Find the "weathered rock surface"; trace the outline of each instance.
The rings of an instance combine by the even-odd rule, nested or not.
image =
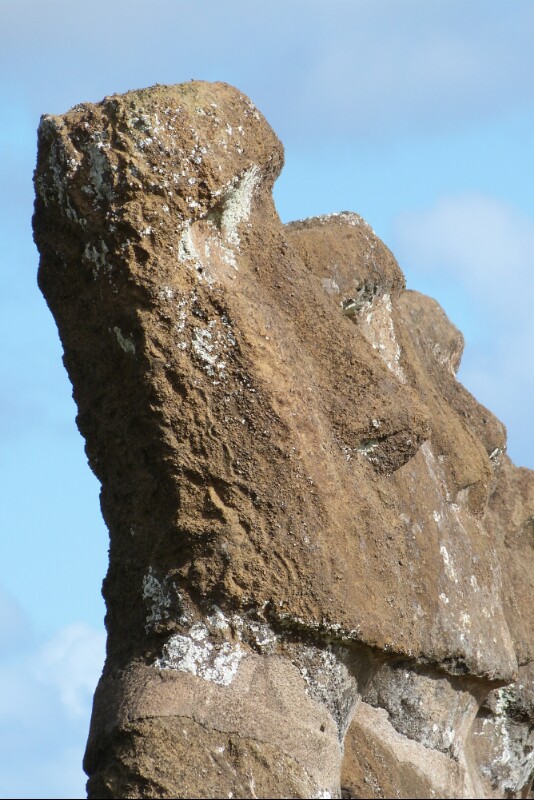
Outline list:
[[[59,327],[89,463],[102,484],[101,506],[110,534],[110,566],[104,585],[108,642],[106,665],[96,693],[85,762],[90,797],[340,797],[521,797],[527,794],[534,765],[533,611],[534,473],[512,466],[505,454],[505,428],[455,380],[464,340],[435,302],[409,290],[393,256],[359,215],[344,213],[281,225],[270,192],[283,163],[283,146],[249,99],[225,84],[192,83],[169,87],[159,86],[76,107],[62,117],[44,116],[40,125],[34,230],[41,256],[39,283]]]

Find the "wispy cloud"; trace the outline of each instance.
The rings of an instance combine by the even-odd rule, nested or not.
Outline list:
[[[66,797],[83,797],[85,780],[81,764],[88,729],[92,696],[103,666],[105,643],[105,633],[84,623],[71,624],[59,630],[45,642],[37,642],[30,633],[27,618],[20,606],[3,590],[0,594],[0,635],[7,633],[12,648],[4,648],[0,656],[0,768],[2,779],[1,797]],[[16,636],[12,634],[17,625],[21,627]]]
[[[105,633],[92,628],[84,623],[76,623],[64,627],[45,643],[38,653],[34,666],[33,673],[37,679],[56,692],[66,714],[71,717],[86,718],[88,709],[90,708],[94,691],[103,666],[105,650]]]
[[[404,258],[410,266],[422,272],[438,272],[451,278],[481,304],[488,304],[493,312],[497,311],[513,325],[527,304],[531,305],[531,297],[534,286],[534,220],[518,209],[486,195],[471,192],[442,198],[432,208],[419,212],[406,212],[398,216],[395,225],[395,233]],[[520,325],[525,323],[525,319],[519,319]]]
[[[325,121],[355,135],[378,134],[384,138],[391,132],[407,131],[414,133],[449,130],[459,124],[497,115],[528,102],[530,79],[527,71],[534,63],[534,55],[529,41],[534,19],[534,7],[526,3],[455,2],[435,0],[431,3],[382,1],[376,2],[334,3],[325,24],[329,34],[318,38],[313,66],[306,74],[298,105],[302,112],[311,114],[323,134]]]
[[[20,0],[4,0],[0,52],[3,73],[16,83],[22,79],[25,93],[63,103],[96,98],[94,92],[108,93],[151,82],[179,82],[194,77],[235,82],[257,102],[284,137],[306,132],[306,137],[387,136],[389,131],[443,130],[459,123],[493,116],[530,103],[534,57],[531,41],[534,24],[534,5],[526,0],[461,0],[403,0],[328,0],[276,0],[262,5],[243,0],[222,3],[218,0],[187,4],[166,0],[117,0],[113,3],[97,0],[73,8],[71,0],[25,1],[25,14],[20,13]],[[28,44],[26,58],[20,59],[20,41]],[[57,48],[62,57],[50,59],[50,48]],[[149,36],[157,38],[157,50],[146,43]],[[64,70],[71,59],[75,59],[77,70]],[[128,48],[117,46],[117,42],[128,42]],[[49,111],[67,110],[50,106]]]
[[[27,639],[30,627],[30,622],[27,615],[18,601],[11,595],[0,587],[0,660],[4,654],[9,653]]]

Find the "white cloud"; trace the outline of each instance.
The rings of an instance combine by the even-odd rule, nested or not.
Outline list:
[[[0,773],[2,777],[1,797],[24,798],[64,798],[84,796],[85,777],[82,770],[82,758],[89,727],[92,696],[102,668],[104,657],[105,633],[84,623],[74,623],[63,628],[43,643],[37,643],[29,637],[23,645],[4,652],[0,661]]]
[[[19,602],[10,594],[0,587],[0,655],[11,650],[22,642],[27,636],[30,623],[26,614]]]
[[[534,395],[534,318],[531,311],[534,292],[534,220],[511,206],[479,193],[464,193],[455,196],[443,197],[431,208],[423,211],[402,213],[396,219],[393,249],[410,278],[412,289],[431,279],[438,301],[442,292],[446,298],[445,309],[460,329],[472,331],[474,342],[467,339],[463,365],[459,377],[480,401],[503,419],[509,430],[509,446],[513,459],[531,466],[534,447],[531,400]]]
[[[314,41],[314,63],[309,71],[305,97],[308,104],[315,100],[324,118],[334,124],[339,120],[354,133],[378,132],[380,136],[408,129],[413,133],[431,129],[441,132],[462,122],[491,117],[529,102],[527,70],[533,65],[534,59],[527,32],[534,17],[534,8],[528,3],[473,2],[463,3],[438,0],[428,3],[418,1],[372,0],[372,2],[332,4],[325,35]]]
[[[474,301],[490,303],[493,312],[498,309],[503,316],[515,320],[521,315],[526,304],[530,306],[534,283],[534,220],[521,211],[494,198],[478,193],[463,193],[455,196],[443,197],[431,208],[422,212],[406,212],[398,216],[394,226],[400,252],[408,265],[422,272],[444,272],[472,294]]]
[[[56,690],[67,714],[74,717],[86,717],[98,679],[101,673],[105,655],[105,635],[103,631],[98,631],[83,623],[76,623],[64,627],[48,640],[37,654],[35,664],[34,673],[39,680]]]
[[[418,135],[430,131],[442,133],[465,123],[487,119],[530,104],[531,86],[529,76],[534,66],[534,57],[528,33],[534,19],[534,7],[529,3],[472,2],[468,4],[439,0],[425,3],[420,0],[369,0],[357,3],[334,0],[328,3],[308,3],[308,12],[291,32],[304,69],[292,70],[289,76],[269,73],[271,84],[278,92],[276,103],[285,106],[287,126],[306,125],[306,137],[374,137],[387,138],[391,133],[408,132]],[[300,40],[305,35],[306,45]]]
[[[232,81],[249,94],[283,135],[334,136],[387,135],[389,131],[431,129],[438,132],[462,122],[483,119],[523,106],[530,107],[534,54],[531,42],[534,5],[526,0],[472,0],[468,3],[448,0],[358,0],[272,0],[267,4],[251,4],[249,0],[205,0],[201,3],[182,4],[171,0],[115,0],[97,0],[72,8],[71,0],[43,4],[41,0],[3,0],[5,23],[0,31],[0,60],[10,88],[24,80],[24,97],[31,95],[31,108],[62,112],[61,103],[99,98],[93,92],[105,94],[153,82],[179,82],[194,77]],[[156,34],[154,48],[147,33],[147,18]],[[35,65],[46,62],[47,70],[41,74]],[[77,71],[64,70],[73,58]],[[129,42],[129,48],[116,47],[117,40]]]

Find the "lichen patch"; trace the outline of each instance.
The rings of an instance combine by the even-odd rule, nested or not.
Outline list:
[[[240,662],[244,655],[243,649],[239,643],[212,641],[208,639],[208,630],[203,626],[199,625],[192,628],[189,635],[175,634],[170,637],[163,647],[162,656],[156,660],[155,665],[160,670],[171,669],[189,673],[205,680],[224,686],[229,686],[235,678]]]

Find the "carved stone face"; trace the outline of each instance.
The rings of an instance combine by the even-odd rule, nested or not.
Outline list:
[[[403,276],[392,255],[360,217],[346,213],[282,226],[272,204],[271,188],[283,162],[282,146],[261,115],[245,97],[229,86],[194,83],[108,98],[101,105],[77,107],[62,118],[44,118],[37,174],[36,236],[42,251],[40,282],[59,323],[90,463],[103,484],[102,507],[112,534],[111,565],[105,592],[120,597],[134,572],[141,586],[150,568],[159,580],[202,603],[266,609],[277,623],[309,627],[399,653],[422,655],[448,667],[508,676],[516,662],[501,606],[497,558],[480,522],[493,474],[488,454],[504,447],[503,429],[459,387],[454,380],[462,339],[433,301],[405,291]],[[109,625],[142,631],[151,609],[135,604]],[[176,597],[154,629],[173,630],[180,624]]]
[[[365,699],[348,736],[345,764],[348,784],[364,785],[373,763],[398,763],[398,736],[405,737],[406,770],[379,771],[381,783],[410,796],[478,796],[458,762],[471,726],[476,737],[488,726],[475,714],[492,681],[511,681],[518,664],[531,660],[532,604],[515,613],[523,586],[533,589],[531,525],[534,496],[533,474],[512,468],[505,456],[505,428],[455,381],[464,340],[434,301],[405,289],[403,275],[392,255],[361,217],[346,212],[282,226],[270,194],[283,162],[282,144],[250,101],[229,85],[193,83],[107,97],[101,104],[79,106],[60,118],[44,117],[40,126],[34,228],[41,257],[39,281],[59,327],[90,465],[102,483],[101,506],[110,531],[110,568],[103,587],[107,603],[108,661],[96,698],[86,764],[96,796],[147,785],[141,766],[170,795],[196,796],[208,752],[228,755],[212,761],[211,785],[246,797],[253,784],[239,784],[251,762],[266,796],[329,796],[339,788],[340,745],[359,698]],[[525,727],[509,725],[504,734],[473,741],[473,751],[492,785],[526,786]],[[519,683],[512,698],[498,693],[487,701],[495,731],[503,729],[504,703],[531,714],[532,699]],[[515,736],[515,758],[494,750]],[[124,765],[122,790],[116,763]]]

